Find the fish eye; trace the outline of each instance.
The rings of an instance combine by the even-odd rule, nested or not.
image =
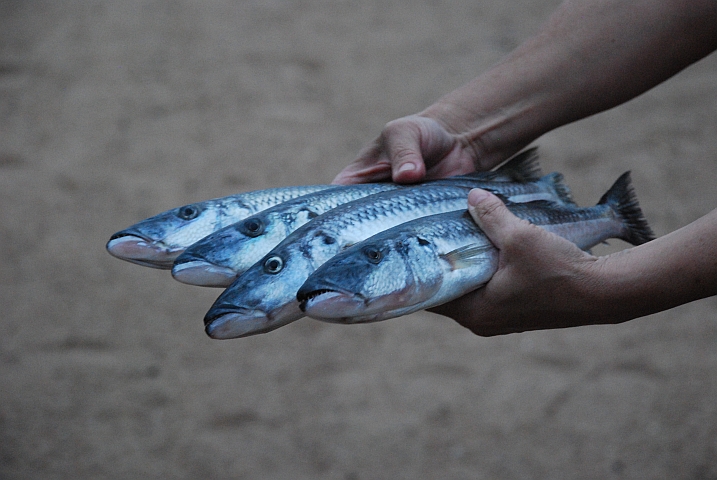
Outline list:
[[[178,217],[184,220],[190,220],[194,219],[198,216],[201,211],[201,209],[195,205],[185,205],[187,206],[180,207],[177,213]]]
[[[380,250],[372,246],[368,246],[363,249],[364,254],[368,260],[372,263],[377,264],[382,260],[382,254]]]
[[[248,236],[253,237],[260,236],[264,231],[264,223],[260,219],[254,218],[250,218],[243,222],[241,231]]]
[[[264,271],[267,273],[274,274],[278,273],[282,270],[284,261],[278,256],[272,256],[267,259],[264,263]]]

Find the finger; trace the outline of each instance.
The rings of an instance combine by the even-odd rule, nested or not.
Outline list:
[[[503,244],[509,239],[516,227],[520,225],[521,221],[510,211],[500,199],[491,193],[481,189],[473,189],[469,192],[468,199],[468,209],[473,219],[488,237],[494,245],[500,249]]]
[[[352,164],[347,167],[336,176],[331,183],[339,185],[345,185],[386,181],[391,179],[391,165],[387,162],[379,162],[366,166],[356,165]]]
[[[361,150],[356,159],[347,166],[336,176],[332,182],[334,184],[353,184],[384,181],[391,179],[391,165],[388,158],[383,151],[383,147],[380,137],[370,145]]]
[[[425,175],[425,168],[423,155],[421,147],[421,130],[415,123],[400,119],[399,121],[389,122],[382,133],[382,138],[391,167],[393,180],[398,183],[411,183],[421,180]]]
[[[445,304],[427,309],[427,311],[448,317],[452,319],[462,326],[468,329],[478,336],[493,336],[522,331],[522,329],[512,328],[504,324],[504,315],[501,315],[486,299],[486,293],[484,289],[480,289]]]

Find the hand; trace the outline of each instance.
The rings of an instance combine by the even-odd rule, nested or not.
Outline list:
[[[487,336],[541,329],[557,328],[597,323],[613,323],[590,296],[598,277],[599,262],[597,258],[581,250],[571,242],[513,215],[497,197],[483,190],[474,189],[469,194],[468,201],[470,214],[499,250],[499,268],[489,282],[483,287],[460,298],[430,310],[452,318],[478,335]]]
[[[400,183],[411,183],[426,179],[440,178],[468,173],[475,171],[479,153],[466,136],[451,133],[435,119],[417,115],[412,115],[389,122],[375,141],[359,153],[358,158],[350,164],[334,179],[333,184],[352,184],[391,180]]]

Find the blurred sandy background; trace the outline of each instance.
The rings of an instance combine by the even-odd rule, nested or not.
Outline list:
[[[558,0],[418,2],[391,0],[42,1],[0,0],[0,479],[95,478],[392,479],[717,478],[717,299],[713,298],[621,325],[478,338],[446,318],[424,313],[367,326],[339,326],[304,320],[263,336],[215,342],[203,333],[202,317],[220,291],[177,284],[167,273],[122,262],[105,253],[109,235],[143,218],[186,203],[264,187],[328,182],[391,119],[417,111],[494,63],[540,26]],[[562,170],[581,204],[593,204],[622,171],[630,169],[645,213],[659,235],[681,227],[717,206],[717,54],[630,103],[540,138],[544,170]]]

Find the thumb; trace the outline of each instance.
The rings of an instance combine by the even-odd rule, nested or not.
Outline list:
[[[487,191],[475,188],[470,191],[468,197],[468,211],[473,219],[496,247],[500,248],[511,235],[514,230],[520,224],[521,220],[512,213],[499,198]]]

